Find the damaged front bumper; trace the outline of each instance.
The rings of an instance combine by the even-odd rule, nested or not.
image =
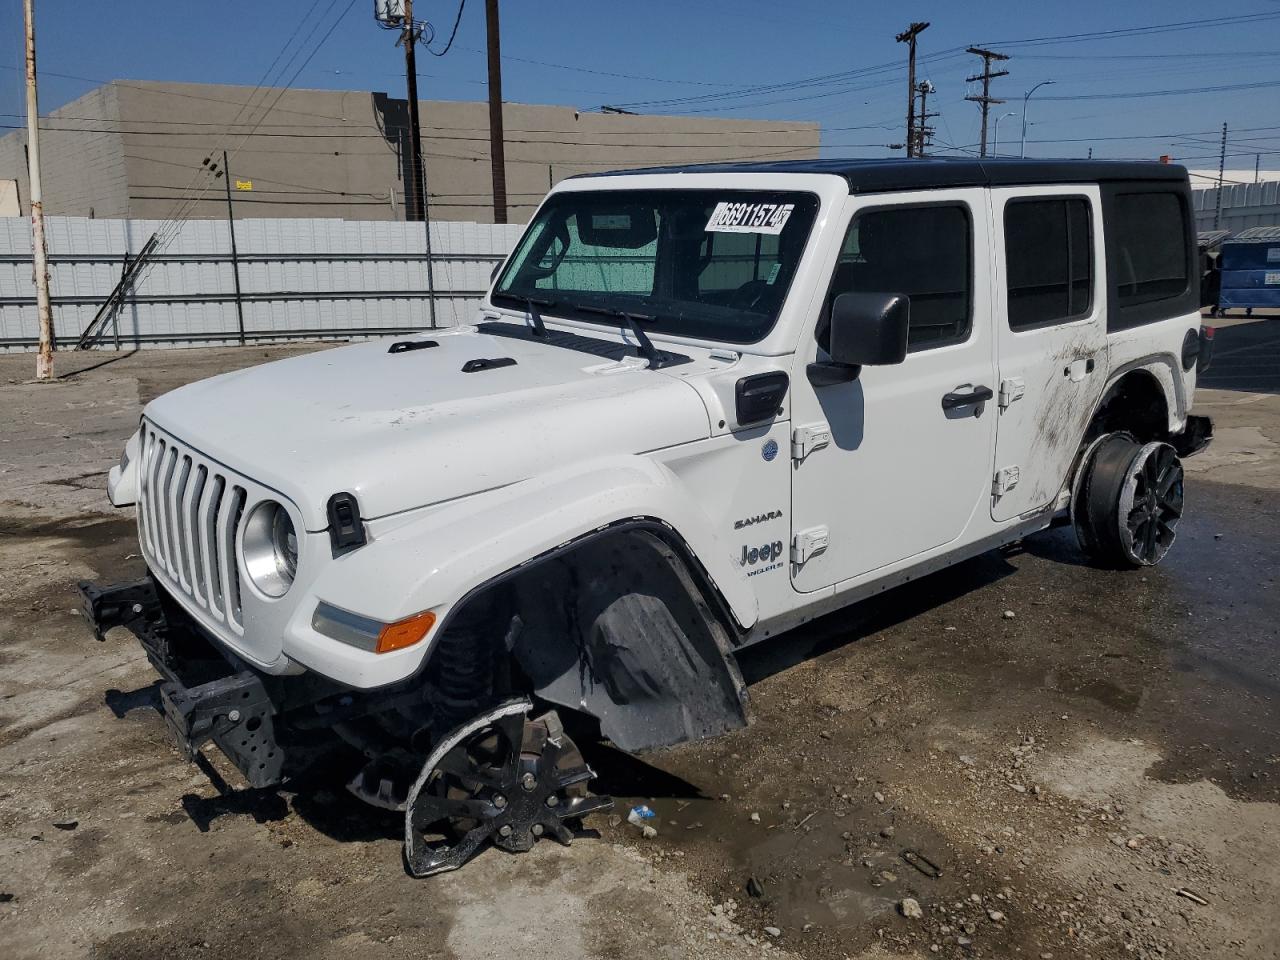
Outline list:
[[[212,741],[255,788],[281,782],[287,753],[275,736],[279,679],[265,676],[231,659],[202,636],[192,622],[172,602],[167,602],[150,576],[140,581],[104,587],[85,580],[78,584],[84,613],[99,641],[112,627],[123,626],[135,634],[156,671],[164,678],[159,689],[162,712],[169,732],[185,758],[193,762],[205,743]]]

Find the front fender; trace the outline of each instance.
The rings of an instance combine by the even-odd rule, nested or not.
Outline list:
[[[612,524],[635,519],[660,522],[687,547],[741,631],[749,629],[757,619],[756,595],[732,560],[731,550],[714,534],[712,524],[674,473],[664,466],[642,457],[627,456],[604,459],[425,509],[411,519],[373,524],[373,538],[366,546],[331,561],[314,583],[314,598],[386,623],[429,609],[436,613],[437,625],[425,643],[379,656],[315,636],[290,654],[311,668],[357,687],[379,686],[407,678],[421,666],[451,609],[474,589],[536,558]]]

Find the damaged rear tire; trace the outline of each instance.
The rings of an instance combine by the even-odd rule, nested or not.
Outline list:
[[[1141,445],[1130,433],[1118,432],[1101,437],[1086,451],[1072,501],[1072,518],[1082,550],[1094,561],[1109,567],[1138,567],[1159,564],[1172,544],[1183,510],[1183,468],[1174,447],[1160,440]]]

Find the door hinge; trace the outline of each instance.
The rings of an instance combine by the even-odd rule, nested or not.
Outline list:
[[[825,525],[811,528],[798,532],[794,536],[791,549],[791,559],[793,563],[802,564],[814,556],[823,552],[827,549],[829,542],[829,529]]]
[[[999,409],[1006,409],[1015,401],[1023,397],[1025,393],[1025,380],[1020,377],[1002,379],[1000,383],[998,398]]]
[[[998,470],[995,474],[993,482],[993,494],[997,498],[1006,494],[1018,484],[1020,477],[1020,468],[1016,466],[1009,466]]]
[[[791,444],[793,460],[803,460],[814,450],[827,446],[831,441],[831,431],[829,425],[823,422],[794,427]]]

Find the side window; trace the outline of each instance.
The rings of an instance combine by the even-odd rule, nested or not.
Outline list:
[[[1115,245],[1114,267],[1111,281],[1115,286],[1118,307],[1125,308],[1179,297],[1185,293],[1189,284],[1185,223],[1180,196],[1172,192],[1147,191],[1138,193],[1119,193],[1114,196],[1108,226],[1108,242]]]
[[[964,341],[971,327],[972,277],[972,232],[968,208],[959,203],[874,209],[859,213],[849,227],[833,279],[830,301],[843,292],[868,292],[902,294],[910,298],[909,352]],[[826,323],[819,333],[819,342],[825,344],[828,331]]]
[[[1088,314],[1092,304],[1092,250],[1089,203],[1084,198],[1053,198],[1013,200],[1004,207],[1004,221],[1008,323],[1012,330],[1024,330],[1078,319]]]

